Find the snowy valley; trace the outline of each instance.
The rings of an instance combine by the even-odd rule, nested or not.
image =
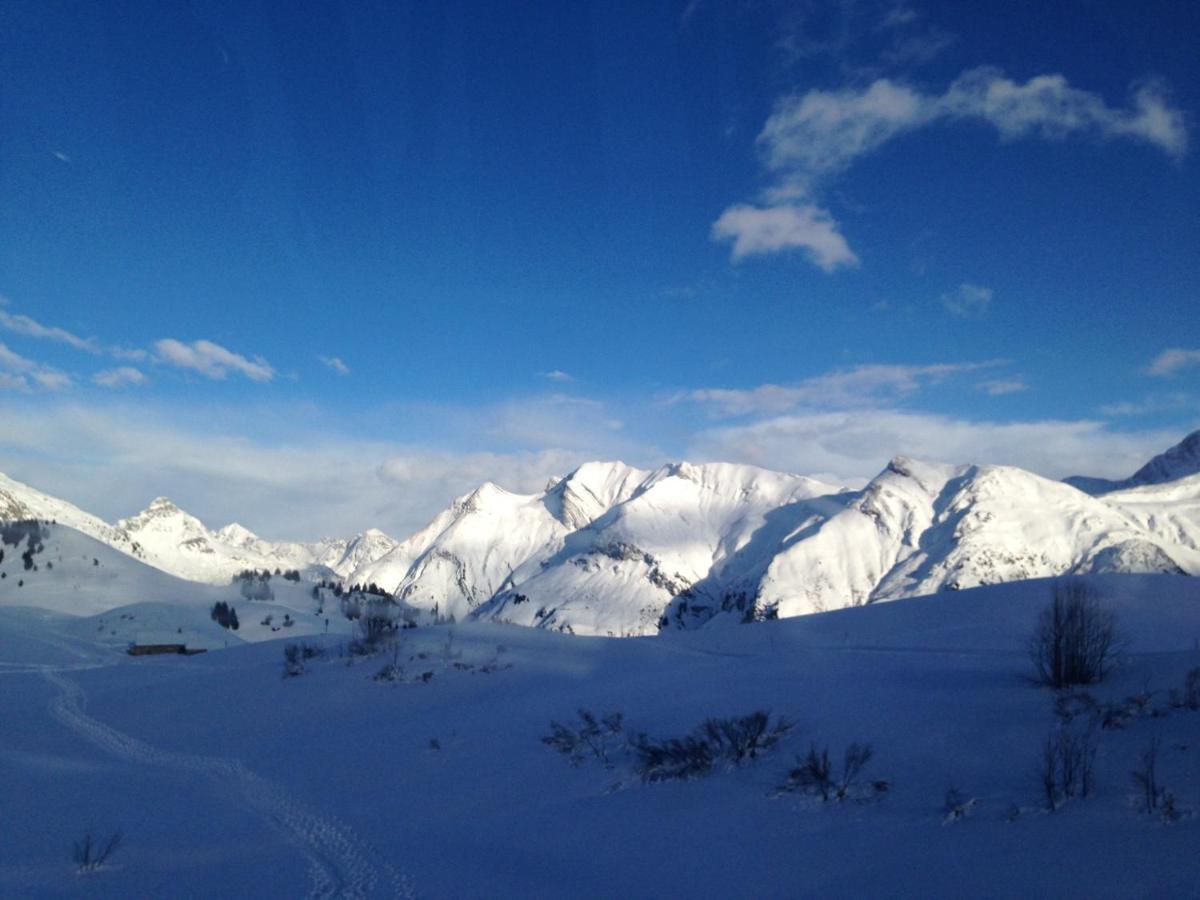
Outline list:
[[[650,472],[615,463],[590,463],[528,496],[488,484],[456,501],[420,532],[398,543],[377,532],[319,544],[272,544],[235,525],[214,532],[164,499],[113,525],[8,479],[0,492],[0,755],[5,773],[0,831],[0,894],[7,896],[567,897],[1022,896],[1194,896],[1200,889],[1200,580],[1200,488],[1200,472],[1095,495],[1007,466],[933,464],[897,458],[860,491],[748,466],[675,463]],[[1060,692],[1035,683],[1027,648],[1041,616],[1062,584],[1080,585],[1120,628],[1113,668],[1097,683]],[[98,848],[120,836],[109,857],[80,865],[78,848],[89,834]],[[1086,787],[1061,773],[1063,752],[1087,759]],[[184,646],[201,654],[128,655],[128,646]],[[1156,781],[1152,797],[1130,777],[1151,760]],[[828,787],[811,775],[823,757],[831,760]]]

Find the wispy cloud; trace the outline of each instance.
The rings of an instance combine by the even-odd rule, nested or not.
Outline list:
[[[802,407],[823,409],[891,403],[912,395],[924,386],[939,383],[953,376],[1003,365],[1001,360],[980,362],[915,365],[868,364],[840,370],[813,377],[791,385],[764,384],[750,389],[728,389],[714,388],[689,391],[671,398],[672,402],[689,401],[706,407],[715,416],[736,416],[780,413]]]
[[[0,342],[0,389],[11,391],[25,392],[35,389],[47,391],[57,391],[70,387],[74,381],[69,375],[53,367],[38,363],[21,355]]]
[[[1179,392],[1159,393],[1155,392],[1147,395],[1136,401],[1119,401],[1102,405],[1097,410],[1102,415],[1112,417],[1131,417],[1165,413],[1177,414],[1184,410],[1194,410],[1200,405],[1196,396],[1187,392]]]
[[[1170,376],[1183,369],[1195,366],[1200,366],[1200,349],[1168,348],[1158,355],[1151,363],[1148,370],[1150,374],[1157,376]]]
[[[322,355],[317,358],[327,367],[340,376],[348,376],[351,370],[347,364],[339,357]]]
[[[955,290],[942,294],[941,299],[942,305],[950,312],[955,315],[964,317],[981,316],[990,306],[995,293],[992,289],[982,286],[969,283],[962,283]]]
[[[76,349],[98,354],[101,350],[94,338],[83,338],[59,327],[45,325],[26,315],[10,313],[5,307],[9,305],[6,299],[0,297],[0,327],[17,334],[38,339],[44,339],[66,344]]]
[[[829,272],[856,259],[831,214],[816,199],[830,181],[860,159],[900,135],[943,121],[982,121],[992,126],[1003,140],[1033,137],[1055,141],[1078,135],[1104,139],[1130,139],[1150,144],[1176,160],[1187,152],[1188,135],[1183,112],[1171,103],[1163,86],[1152,81],[1133,88],[1128,106],[1111,106],[1100,95],[1073,87],[1061,74],[1040,75],[1021,83],[1008,78],[997,68],[983,67],[964,72],[941,94],[926,93],[901,82],[882,77],[863,88],[847,88],[835,91],[813,90],[780,99],[756,140],[772,182],[758,205],[738,204],[727,208],[712,227],[713,240],[733,242],[733,259],[800,248],[820,267]]]
[[[162,339],[154,343],[155,357],[159,362],[196,373],[213,380],[224,380],[231,371],[241,374],[253,381],[264,382],[272,380],[277,372],[261,357],[248,358],[208,340],[199,340],[187,343],[172,339]]]
[[[983,381],[977,387],[989,396],[1004,396],[1028,390],[1029,386],[1022,378],[995,379]]]
[[[541,377],[552,382],[563,383],[569,383],[575,380],[573,376],[566,372],[561,370],[556,369],[538,373]]]
[[[842,481],[872,477],[892,455],[905,455],[927,460],[957,463],[976,462],[1015,465],[1056,479],[1073,473],[1122,478],[1180,438],[1176,431],[1115,432],[1097,420],[1043,420],[1016,422],[973,420],[912,410],[870,409],[849,411],[809,412],[768,418],[748,424],[712,429],[697,434],[690,454],[699,458],[735,460]]]
[[[106,370],[95,373],[92,377],[93,383],[101,386],[115,389],[125,387],[145,385],[148,381],[144,373],[133,367],[124,366]]]

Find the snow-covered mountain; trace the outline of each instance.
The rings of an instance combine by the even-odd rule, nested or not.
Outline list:
[[[1153,458],[1131,476],[1122,480],[1112,480],[1087,476],[1073,476],[1066,478],[1065,482],[1089,494],[1098,495],[1135,487],[1171,482],[1200,473],[1200,429],[1186,437],[1179,443]]]
[[[645,634],[724,621],[795,615],[967,587],[1079,572],[1200,573],[1200,476],[1094,497],[1065,484],[1012,467],[935,464],[897,457],[861,491],[851,491],[805,478],[740,465],[675,463],[649,473],[616,463],[590,463],[534,495],[515,495],[489,483],[456,501],[422,530],[373,563],[352,572],[349,581],[377,583],[410,605],[443,616],[470,617],[587,634]]]
[[[1200,443],[1200,432],[1148,463],[1133,479],[1149,483],[1094,495],[1014,467],[931,463],[898,457],[862,489],[852,491],[808,478],[745,465],[672,463],[649,472],[617,462],[587,463],[535,494],[515,494],[489,482],[454,501],[422,530],[399,542],[378,531],[308,544],[267,542],[237,523],[214,532],[163,497],[143,511],[114,525],[8,479],[0,480],[0,518],[55,520],[152,566],[193,581],[222,584],[243,569],[292,569],[337,576],[348,584],[377,585],[429,619],[469,617],[584,634],[638,635],[705,625],[795,615],[943,591],[1071,573],[1104,572],[1200,574],[1200,473],[1188,474]]]
[[[165,497],[157,497],[144,511],[111,525],[65,501],[50,496],[0,474],[0,522],[34,519],[62,524],[178,578],[212,584],[225,584],[244,569],[294,569],[317,574],[343,576],[390,551],[398,542],[373,528],[351,538],[325,539],[310,543],[266,541],[236,522],[214,532]]]

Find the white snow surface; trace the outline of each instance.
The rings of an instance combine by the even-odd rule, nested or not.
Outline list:
[[[1067,724],[1055,713],[1057,694],[1029,682],[1025,642],[1052,592],[1051,582],[1034,580],[737,627],[673,633],[646,639],[584,638],[480,622],[408,630],[394,650],[350,664],[336,638],[313,638],[327,648],[299,677],[282,678],[282,642],[239,645],[197,656],[129,657],[100,641],[88,619],[0,606],[0,766],[4,814],[0,819],[0,895],[15,897],[631,897],[1185,897],[1200,894],[1200,713],[1172,704],[1190,669],[1200,666],[1200,581],[1176,576],[1092,575],[1087,580],[1129,640],[1116,670],[1086,691],[1093,701],[1135,711],[1119,728],[1100,728],[1091,791],[1047,810],[1037,774],[1044,740],[1062,728],[1086,728],[1087,712]],[[606,766],[590,756],[577,766],[541,742],[553,721],[575,725],[579,709],[623,713],[623,733],[682,738],[706,719],[766,711],[795,723],[779,745],[738,768],[723,764],[693,780],[642,783],[624,741],[613,741]],[[852,741],[873,746],[862,783],[885,782],[886,791],[857,791],[843,804],[777,790],[809,746],[827,747],[836,768]],[[1176,821],[1142,810],[1130,775],[1151,740],[1158,740],[1157,779],[1175,797]],[[123,843],[104,868],[77,875],[70,849],[89,830],[100,838],[120,829]],[[943,799],[952,786],[962,794],[964,816],[949,816]],[[382,665],[396,662],[404,673],[398,682],[373,680]]]

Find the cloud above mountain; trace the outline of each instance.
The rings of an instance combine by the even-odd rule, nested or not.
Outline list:
[[[1055,141],[1077,136],[1101,140],[1127,139],[1147,144],[1177,160],[1188,150],[1189,139],[1183,111],[1173,105],[1164,86],[1151,80],[1133,86],[1126,106],[1111,106],[1098,94],[1074,87],[1062,74],[1041,74],[1022,82],[1009,78],[999,68],[984,66],[965,71],[941,93],[928,93],[901,81],[881,77],[866,86],[827,90],[816,89],[780,98],[755,141],[770,182],[757,203],[732,204],[711,227],[713,240],[732,243],[732,260],[797,249],[827,273],[858,264],[858,259],[822,198],[832,181],[859,159],[870,154],[901,135],[940,124],[977,121],[991,126],[1003,141],[1031,138]]]

